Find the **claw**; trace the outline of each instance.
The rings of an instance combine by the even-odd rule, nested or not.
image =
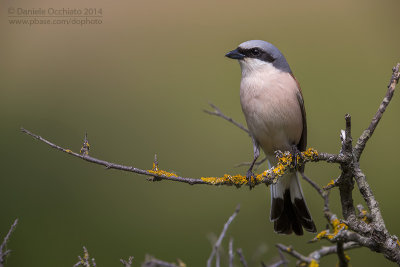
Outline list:
[[[292,160],[294,168],[296,169],[300,166],[298,166],[298,162],[297,157],[299,156],[301,159],[302,157],[301,153],[297,147],[298,146],[293,145],[292,148]]]
[[[254,178],[254,174],[250,168],[247,172],[246,177],[248,181],[249,188],[251,189],[255,186],[254,185],[252,181],[253,176]]]

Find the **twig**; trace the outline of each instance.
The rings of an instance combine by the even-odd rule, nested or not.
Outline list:
[[[357,141],[354,151],[355,157],[357,161],[359,160],[367,142],[370,138],[374,132],[377,126],[392,98],[394,94],[395,88],[398,83],[400,75],[399,68],[400,70],[400,62],[392,69],[392,75],[389,83],[387,92],[371,122],[367,129],[363,132]]]
[[[238,248],[237,251],[236,251],[239,256],[241,262],[243,267],[247,267],[248,265],[245,259],[243,252],[241,248]]]
[[[353,167],[352,160],[352,148],[351,125],[351,117],[349,114],[345,114],[346,129],[341,131],[342,146],[341,153],[347,158],[346,162],[340,164],[342,172],[337,182],[339,187],[341,204],[342,208],[342,212],[344,219],[351,219],[355,217],[355,210],[353,202],[352,193],[354,186],[353,174],[352,167]]]
[[[131,166],[127,166],[106,161],[92,157],[88,155],[82,155],[74,152],[69,149],[64,148],[53,143],[40,136],[33,133],[21,127],[21,131],[26,134],[31,136],[40,141],[43,142],[53,148],[73,156],[84,160],[93,163],[104,166],[108,169],[115,169],[144,175],[148,176],[152,176],[160,179],[161,180],[168,180],[186,183],[193,185],[194,184],[208,184],[208,183],[200,179],[191,178],[187,178],[173,175],[169,176],[161,174],[154,173],[148,170],[141,169]]]
[[[264,157],[264,158],[254,163],[254,167],[257,167],[253,169],[255,170],[267,160],[267,157]],[[249,166],[253,163],[251,162],[242,162],[237,164],[233,167],[235,167]]]
[[[142,265],[142,267],[178,267],[181,266],[174,263],[171,263],[157,259],[149,255],[146,255],[146,257],[145,261]]]
[[[78,256],[78,262],[73,266],[76,267],[80,266],[89,267],[95,267],[97,266],[94,258],[89,259],[91,258],[90,257],[87,249],[84,245],[83,249],[84,251],[84,257]]]
[[[203,110],[204,112],[208,114],[217,116],[222,118],[233,124],[239,128],[244,131],[250,136],[250,132],[249,131],[246,127],[241,124],[237,122],[231,118],[222,113],[220,109],[218,107],[211,103],[208,104],[215,110],[211,111],[207,110]]]
[[[305,175],[304,172],[300,172],[304,180],[306,180],[319,194],[323,199],[324,201],[324,209],[323,209],[325,216],[327,219],[330,224],[332,215],[330,211],[329,204],[329,191],[325,191],[316,183]]]
[[[337,249],[336,249],[339,261],[339,267],[347,267],[348,265],[348,261],[349,261],[346,257],[343,246],[343,242],[342,241],[338,241],[336,245]]]
[[[278,267],[282,265],[284,265],[286,267],[289,262],[286,258],[283,253],[279,248],[278,251],[278,252],[280,256],[280,260],[272,264],[268,265],[268,266],[263,263],[263,262],[261,263],[263,267]]]
[[[120,261],[124,266],[125,267],[131,267],[132,265],[132,264],[134,257],[132,256],[130,256],[127,261],[123,259],[120,259]]]
[[[182,177],[175,174],[158,169],[156,162],[153,165],[153,170],[148,170],[140,169],[133,166],[128,166],[110,162],[93,157],[85,153],[81,154],[74,152],[71,150],[57,145],[40,136],[33,133],[21,127],[22,132],[48,145],[53,148],[73,156],[92,163],[104,166],[108,169],[113,169],[130,172],[153,177],[152,181],[158,181],[165,180],[186,183],[192,185],[198,184],[215,185],[223,185],[250,186],[245,176],[239,175],[226,175],[223,177],[212,177],[194,178]],[[318,153],[317,152],[310,158],[304,158],[303,164],[312,160],[313,161],[341,162],[342,158],[337,155],[325,153]],[[263,183],[268,185],[276,182],[276,178],[284,174],[274,172],[275,167],[273,167],[263,173],[268,173],[268,176],[264,176],[256,181],[251,185],[254,186]],[[289,151],[284,153],[290,153]]]
[[[237,206],[234,212],[229,218],[227,222],[226,222],[220,235],[213,247],[212,251],[209,258],[207,262],[207,267],[211,267],[213,258],[217,255],[216,266],[219,266],[220,262],[219,261],[219,248],[221,245],[223,238],[224,238],[228,228],[237,215],[240,210],[240,205],[237,205]]]
[[[234,256],[233,249],[233,238],[230,238],[229,245],[229,267],[233,267]]]
[[[292,248],[292,246],[287,246],[278,243],[277,245],[276,243],[277,248],[283,252],[284,252],[298,259],[302,262],[308,263],[308,264],[312,262],[312,259],[309,258],[303,255]]]
[[[0,246],[0,267],[3,267],[7,256],[10,254],[11,250],[8,250],[4,251],[6,246],[10,239],[12,233],[15,229],[18,223],[18,219],[15,219],[8,232]]]
[[[323,246],[322,248],[311,253],[310,253],[308,257],[316,260],[328,255],[335,254],[337,253],[337,246],[335,245],[331,246]],[[346,251],[351,249],[358,248],[361,246],[355,242],[348,242],[343,244],[343,250]]]
[[[332,254],[336,254],[337,252],[337,247],[336,245],[330,246],[325,246],[318,250],[314,251],[307,256],[305,256],[295,250],[290,246],[286,246],[282,244],[277,244],[278,249],[290,255],[299,260],[300,260],[300,262],[309,264],[313,262],[314,262],[318,263],[322,257]],[[343,244],[343,251],[349,250],[351,249],[360,247],[360,245],[355,242],[348,242]]]
[[[312,180],[305,175],[304,172],[300,172],[302,177],[303,177],[303,179],[307,181],[320,195],[320,196],[324,198],[325,194],[324,190],[317,184]]]
[[[278,252],[280,256],[282,264],[286,267],[287,267],[288,262],[289,262],[281,250],[278,250]],[[275,266],[270,266],[273,267]]]

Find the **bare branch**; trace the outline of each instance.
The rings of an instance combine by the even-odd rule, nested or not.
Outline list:
[[[21,127],[22,132],[48,145],[53,148],[73,156],[92,163],[104,166],[108,169],[113,169],[135,173],[152,177],[151,181],[158,181],[165,180],[186,183],[192,185],[198,184],[217,185],[221,185],[250,186],[246,177],[246,176],[238,174],[236,175],[230,175],[226,174],[222,177],[212,177],[192,178],[178,176],[177,174],[159,169],[157,159],[153,164],[153,168],[149,170],[140,169],[133,166],[128,166],[110,162],[93,157],[85,153],[80,154],[66,148],[64,148],[53,143],[40,136],[33,133]],[[279,152],[280,157],[278,165],[267,170],[253,178],[251,187],[263,183],[268,185],[276,182],[279,177],[294,168],[294,164],[291,164],[292,158],[290,152]],[[301,153],[302,161],[298,164],[305,164],[311,161],[317,162],[317,161],[340,162],[341,158],[337,155],[323,153],[319,153],[311,148]]]
[[[222,241],[226,234],[227,230],[232,222],[235,218],[240,210],[240,205],[237,205],[237,206],[234,212],[229,218],[227,222],[225,224],[221,233],[219,237],[214,245],[213,249],[209,258],[207,262],[207,267],[211,267],[213,258],[217,255],[216,266],[218,266],[220,265],[219,258],[219,248],[221,245]]]
[[[58,150],[73,156],[84,160],[93,163],[104,166],[108,169],[115,169],[144,175],[149,176],[155,177],[161,180],[168,180],[186,183],[193,185],[194,184],[208,184],[207,182],[200,179],[180,177],[171,173],[163,172],[162,171],[158,173],[157,171],[147,170],[140,169],[132,166],[127,166],[106,161],[92,157],[88,155],[82,154],[82,155],[74,152],[69,149],[66,149],[51,142],[21,127],[21,131],[35,138],[40,141],[45,143],[51,147]]]
[[[73,267],[83,266],[86,267],[95,267],[97,266],[94,258],[89,259],[91,258],[90,257],[87,249],[84,245],[83,249],[84,251],[84,257],[78,256],[78,261]]]
[[[340,196],[342,208],[342,213],[345,219],[354,218],[355,216],[355,210],[353,202],[352,193],[354,186],[353,174],[352,169],[352,150],[351,123],[351,117],[348,113],[345,116],[346,125],[346,129],[341,131],[342,147],[341,152],[348,160],[341,164],[342,172],[337,182],[339,186]]]
[[[262,267],[278,267],[282,265],[284,265],[286,267],[289,262],[286,258],[283,253],[279,248],[278,251],[278,252],[280,256],[280,260],[274,263],[267,266],[268,265],[265,265],[262,261]]]
[[[392,69],[392,75],[389,83],[387,92],[371,122],[367,129],[363,132],[357,141],[354,151],[355,157],[357,161],[359,160],[367,142],[370,138],[374,132],[377,126],[392,98],[394,94],[395,88],[398,83],[400,75],[399,68],[400,70],[400,62]]]
[[[243,267],[248,267],[248,265],[245,259],[243,252],[241,248],[238,248],[237,251],[236,251],[239,256],[241,262]]]
[[[336,249],[339,261],[339,267],[347,267],[348,265],[349,259],[346,257],[343,246],[343,242],[339,241],[336,245]]]
[[[233,249],[233,238],[230,238],[229,245],[229,267],[233,267],[234,256]]]
[[[180,265],[185,263],[178,264],[166,262],[155,258],[149,255],[146,255],[146,257],[145,261],[142,265],[142,267],[178,267],[183,265]],[[180,262],[179,258],[178,261]]]
[[[315,251],[311,253],[308,257],[312,259],[319,259],[325,256],[338,253],[337,252],[337,246],[336,245],[332,246],[325,246],[320,249]],[[358,248],[361,246],[355,242],[348,242],[343,244],[343,250],[346,251],[354,248]]]
[[[8,232],[0,246],[0,267],[3,267],[7,256],[10,254],[11,250],[8,250],[4,251],[6,246],[10,239],[12,233],[15,229],[18,223],[18,219],[15,219]]]
[[[260,165],[262,165],[266,160],[267,162],[267,157],[265,157],[260,160],[255,162],[254,165],[255,168],[252,170],[256,171]],[[252,162],[242,162],[237,164],[233,167],[251,166]]]
[[[325,256],[332,254],[336,254],[337,252],[337,247],[336,245],[332,246],[325,246],[320,249],[315,251],[311,253],[307,256],[305,256],[295,250],[290,246],[286,246],[282,244],[277,244],[278,249],[292,256],[297,259],[302,263],[310,264],[314,262],[315,263],[319,263],[320,259]],[[343,244],[343,251],[355,248],[360,247],[356,242],[350,242]]]
[[[131,267],[132,265],[132,264],[134,257],[132,256],[130,256],[127,261],[122,259],[120,259],[120,261],[124,266],[125,267]]]
[[[292,248],[292,246],[287,246],[278,243],[277,245],[276,243],[277,248],[283,252],[284,252],[296,258],[302,262],[310,264],[311,262],[313,260],[303,255]]]
[[[249,131],[246,127],[239,123],[235,121],[231,118],[222,113],[222,112],[218,107],[211,103],[208,104],[215,110],[211,111],[207,110],[203,110],[204,112],[208,114],[217,116],[222,118],[233,124],[239,128],[244,131],[250,136],[250,132]]]

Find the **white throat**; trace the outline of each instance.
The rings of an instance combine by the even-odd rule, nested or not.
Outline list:
[[[272,63],[253,58],[246,58],[243,60],[239,60],[239,62],[241,69],[242,75],[242,79],[244,78],[248,78],[255,75],[257,76],[261,74],[261,75],[265,76],[266,75],[268,76],[281,73],[283,71],[281,71],[275,67]]]
[[[253,58],[246,58],[242,60],[239,60],[240,68],[241,66],[242,78],[243,78],[247,76],[250,76],[261,71],[262,72],[266,74],[269,73],[273,73],[280,72],[272,63]]]

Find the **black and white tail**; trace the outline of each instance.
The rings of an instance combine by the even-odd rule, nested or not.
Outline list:
[[[271,203],[270,220],[274,222],[274,231],[281,234],[290,234],[293,232],[297,235],[303,235],[303,228],[309,232],[316,232],[316,228],[306,204],[300,184],[297,176],[297,172],[293,172],[280,177],[276,184],[271,185]]]

